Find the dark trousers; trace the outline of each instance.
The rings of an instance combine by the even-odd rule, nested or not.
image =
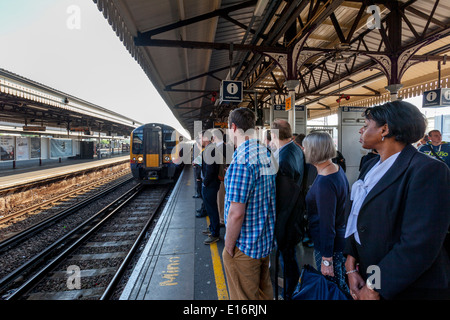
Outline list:
[[[280,251],[280,264],[283,271],[286,287],[283,291],[283,298],[286,300],[290,300],[298,284],[300,275],[300,271],[296,255],[296,250],[295,246],[286,248]]]
[[[215,184],[212,186],[207,186],[209,187],[202,186],[202,194],[203,202],[205,206],[208,217],[209,215],[210,223],[209,227],[212,236],[217,237],[220,235],[220,226],[219,213],[217,203],[217,195],[220,185],[221,184]]]
[[[201,167],[197,165],[195,166],[194,167],[195,188],[195,196],[201,196],[202,192],[202,188],[201,171]]]

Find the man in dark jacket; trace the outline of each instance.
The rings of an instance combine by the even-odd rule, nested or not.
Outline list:
[[[284,270],[284,276],[286,283],[284,293],[284,299],[290,299],[299,281],[300,272],[297,260],[295,247],[300,240],[302,235],[299,229],[299,223],[302,219],[303,215],[304,202],[302,190],[302,184],[304,172],[304,156],[301,148],[292,141],[292,133],[291,128],[288,122],[284,120],[275,120],[271,126],[272,142],[277,145],[278,149],[275,155],[278,159],[279,167],[276,180],[276,189],[277,217],[275,229],[275,236],[277,243],[277,247],[281,253],[281,263]]]
[[[204,242],[205,244],[209,244],[219,241],[220,227],[219,214],[217,202],[217,194],[220,188],[219,171],[219,165],[216,160],[215,144],[209,143],[211,139],[211,132],[206,132],[203,137],[203,141],[205,141],[205,149],[202,154],[202,165],[201,169],[202,177],[202,196],[205,207],[210,220],[209,230],[202,232],[209,237]],[[209,139],[205,138],[209,133]]]

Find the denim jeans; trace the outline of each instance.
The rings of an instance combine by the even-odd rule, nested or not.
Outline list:
[[[342,290],[347,292],[349,294],[349,290],[345,277],[346,272],[345,267],[345,262],[346,260],[342,252],[335,252],[333,253],[333,257],[334,275],[335,275],[334,279],[339,286],[340,286]],[[321,270],[322,254],[316,250],[314,250],[314,253],[316,265],[318,271],[321,272]]]

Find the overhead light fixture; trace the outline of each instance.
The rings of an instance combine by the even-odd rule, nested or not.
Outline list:
[[[335,47],[337,50],[348,51],[350,48],[350,44],[348,43],[340,43],[335,46]]]
[[[254,12],[254,16],[256,16],[261,17],[269,1],[270,0],[258,0],[258,1],[255,8]]]
[[[347,58],[343,56],[341,52],[336,52],[335,56],[333,57],[332,62],[338,64],[345,64],[349,63],[350,59],[350,58],[347,57]]]

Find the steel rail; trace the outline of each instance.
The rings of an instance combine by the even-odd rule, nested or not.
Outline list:
[[[89,204],[97,200],[134,179],[133,177],[128,179],[120,182],[78,203],[77,203],[34,225],[33,225],[19,233],[0,242],[0,253],[1,253],[21,243],[30,237],[60,220],[77,211]]]
[[[0,218],[0,224],[3,224],[13,219],[18,217],[40,209],[47,206],[63,200],[83,191],[87,192],[91,189],[98,187],[107,183],[114,179],[121,178],[119,177],[123,176],[129,173],[122,173],[117,176],[117,175],[110,177],[105,178],[104,180],[98,181],[93,182],[81,187],[76,189],[54,197],[41,203],[32,206],[7,215]]]
[[[124,260],[119,267],[111,281],[100,299],[101,300],[109,300],[113,294],[116,287],[118,283],[122,277],[135,254],[146,234],[152,223],[153,222],[157,212],[158,212],[164,202],[165,199],[171,188],[168,188],[166,192],[162,195],[156,208],[151,216],[141,231],[139,235]]]
[[[141,190],[143,186],[139,185],[134,187],[110,204],[98,212],[90,218],[66,235],[55,242],[37,255],[15,270],[0,280],[0,288],[3,289],[20,276],[24,274],[26,271],[31,272],[41,264],[43,264],[42,260],[48,259],[53,255],[57,255],[57,250],[63,248],[70,242],[71,238],[77,238],[77,234],[82,230],[104,215],[105,215],[107,211],[115,212],[117,208],[121,208],[131,195],[138,193],[136,190]],[[36,274],[17,290],[19,290],[26,285],[29,285],[31,281],[35,281],[36,277]],[[62,256],[67,250],[63,251],[65,252],[59,254],[59,255],[54,261]],[[80,236],[76,242],[76,243],[80,243]],[[41,270],[38,274],[43,274]],[[10,295],[7,299],[11,299]],[[72,248],[73,244],[69,247]],[[118,204],[120,205],[115,208]]]

